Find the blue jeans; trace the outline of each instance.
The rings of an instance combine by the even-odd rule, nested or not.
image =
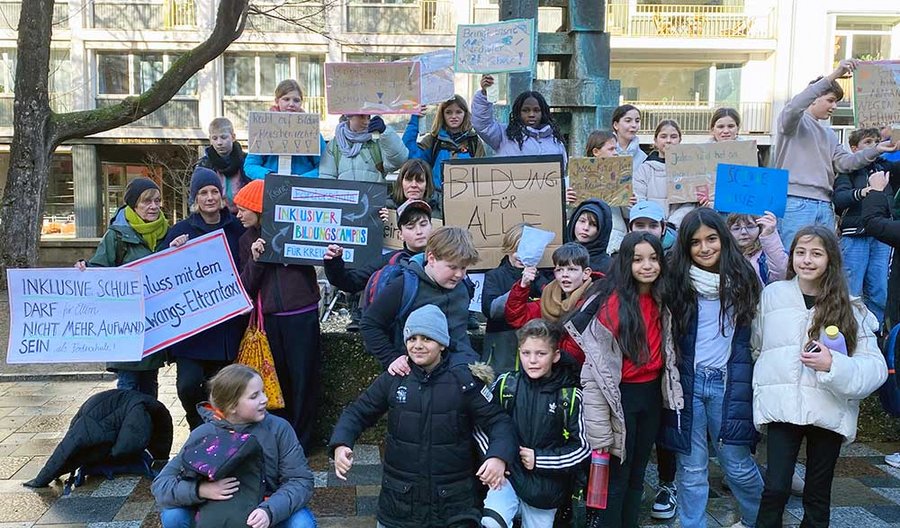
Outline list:
[[[840,245],[851,295],[864,297],[865,305],[875,316],[880,324],[883,320],[887,297],[887,289],[891,248],[873,237],[864,236],[860,237],[843,236],[840,240]]]
[[[135,390],[153,397],[158,398],[158,369],[143,371],[119,370],[116,372],[117,378],[117,389],[124,390]]]
[[[195,512],[193,508],[172,508],[168,509],[163,509],[160,513],[162,528],[192,528],[194,525],[194,514]],[[306,507],[296,512],[285,521],[274,526],[274,528],[316,528],[317,524],[313,515]]]
[[[800,229],[809,225],[818,224],[823,225],[831,229],[835,229],[836,223],[833,206],[831,202],[793,196],[788,196],[784,218],[778,220],[778,229],[785,249],[789,251],[795,235]]]
[[[706,528],[706,508],[709,494],[708,471],[709,457],[707,435],[714,440],[719,463],[724,472],[729,486],[738,504],[743,523],[750,528],[755,526],[763,488],[763,479],[748,447],[724,444],[719,441],[722,422],[726,369],[709,369],[700,367],[695,373],[693,399],[693,418],[691,432],[691,450],[689,455],[678,454],[676,475],[679,519],[683,528]]]

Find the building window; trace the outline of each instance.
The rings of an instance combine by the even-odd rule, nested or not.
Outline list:
[[[853,58],[868,61],[888,59],[892,57],[891,40],[894,24],[885,22],[876,18],[860,18],[838,17],[836,22],[834,56],[835,65],[841,60]]]
[[[158,53],[121,53],[101,52],[97,54],[98,84],[98,95],[138,95],[147,90],[162,77],[178,57],[178,54]],[[178,94],[183,96],[196,97],[197,93],[197,79],[195,75],[187,81]]]

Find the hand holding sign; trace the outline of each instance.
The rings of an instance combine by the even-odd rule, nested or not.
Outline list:
[[[539,229],[529,226],[524,226],[522,234],[517,249],[517,255],[520,261],[527,267],[537,266],[540,261],[547,246],[555,237],[555,233]]]
[[[784,170],[724,164],[720,164],[717,169],[716,186],[716,198],[715,203],[716,209],[723,212],[762,215],[769,211],[773,212],[777,216],[784,216],[786,205],[788,185],[788,171]]]

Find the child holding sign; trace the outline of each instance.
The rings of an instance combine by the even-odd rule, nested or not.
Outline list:
[[[764,216],[757,217],[747,214],[733,214],[729,215],[726,222],[732,235],[735,239],[745,257],[757,273],[763,286],[784,279],[787,266],[787,256],[776,228],[778,219],[771,212],[767,212]]]
[[[275,101],[270,111],[287,112],[303,112],[303,95],[301,87],[297,81],[290,79],[279,82],[274,93]],[[278,156],[272,155],[266,155],[248,154],[244,162],[244,173],[251,179],[264,179],[267,174],[278,172]],[[291,156],[291,174],[294,175],[314,178],[318,176],[318,169],[320,162],[320,156]],[[325,142],[320,133],[320,151],[324,152]]]
[[[394,129],[386,125],[380,116],[371,116],[366,114],[341,115],[341,121],[335,130],[334,137],[329,143],[322,158],[320,169],[320,177],[334,179],[354,181],[385,182],[385,175],[398,169],[408,158],[408,150]],[[373,133],[380,133],[380,138],[373,137]]]

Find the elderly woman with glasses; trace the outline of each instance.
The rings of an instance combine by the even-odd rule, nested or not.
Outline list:
[[[777,220],[773,213],[767,212],[761,217],[745,214],[732,214],[727,217],[727,224],[731,233],[746,258],[757,273],[763,286],[785,278],[788,260],[783,244],[776,228]]]

